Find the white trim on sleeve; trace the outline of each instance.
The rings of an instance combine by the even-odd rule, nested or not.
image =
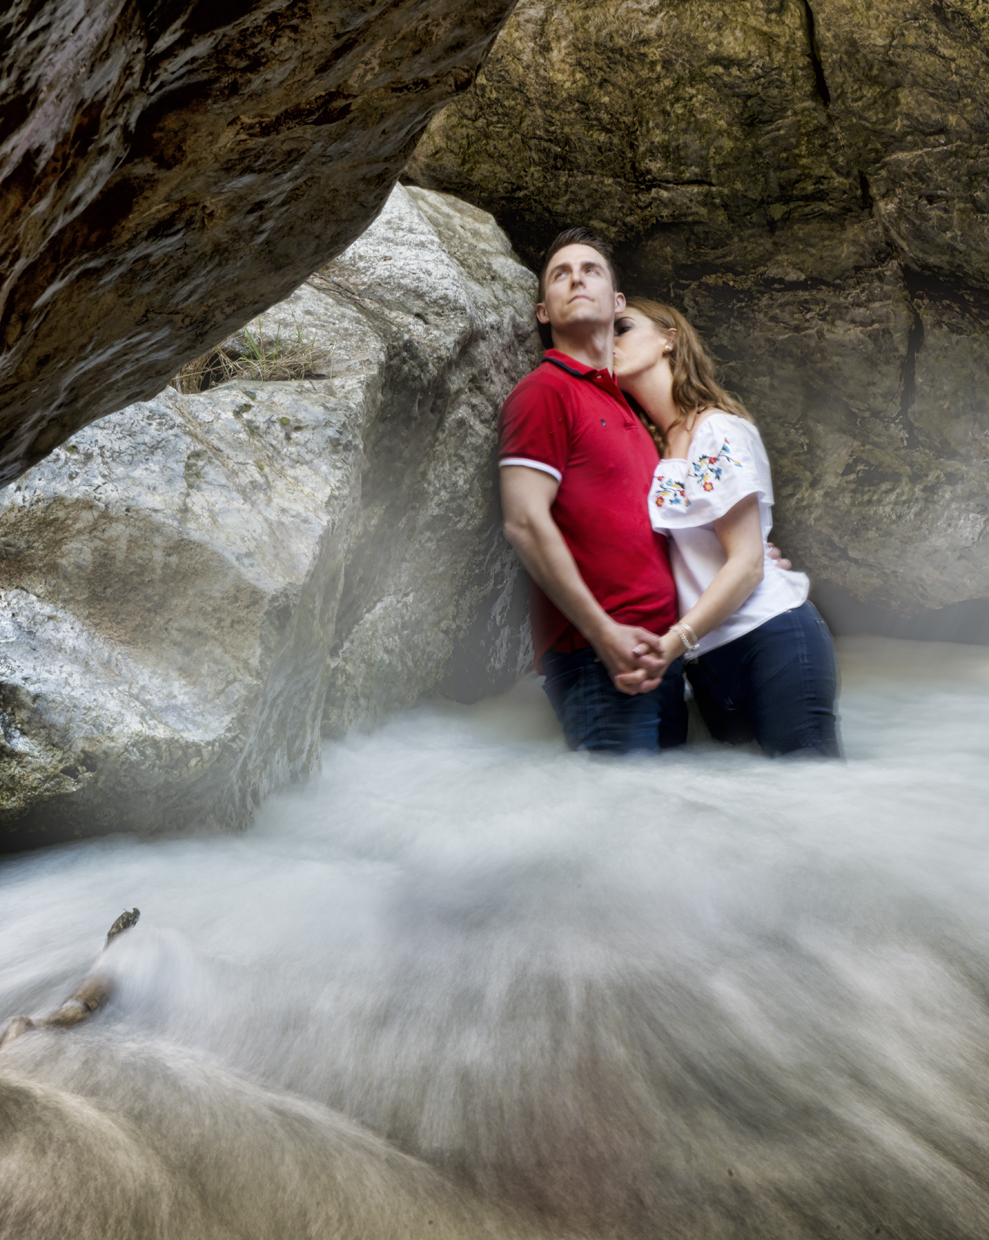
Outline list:
[[[552,476],[558,482],[562,482],[562,473],[548,464],[527,458],[517,457],[506,457],[499,460],[499,467],[510,466],[524,466],[544,472]]]

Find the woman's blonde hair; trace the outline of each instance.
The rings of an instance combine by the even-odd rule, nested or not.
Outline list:
[[[670,360],[672,375],[672,398],[680,413],[670,428],[692,420],[707,409],[717,408],[749,421],[754,421],[742,403],[723,389],[715,379],[714,364],[689,321],[675,308],[649,299],[634,297],[627,300],[627,307],[641,313],[662,331],[676,330]],[[665,436],[660,428],[654,425],[641,409],[636,410],[662,453],[666,448]]]

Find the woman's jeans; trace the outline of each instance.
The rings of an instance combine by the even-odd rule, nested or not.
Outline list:
[[[546,679],[543,687],[562,725],[567,742],[574,749],[621,753],[658,750],[683,744],[686,740],[687,722],[682,663],[678,659],[666,669],[661,684],[649,693],[630,696],[619,691],[592,648],[584,648],[571,653],[549,652],[542,656]]]
[[[701,713],[714,739],[734,743],[755,739],[768,756],[807,752],[829,757],[841,756],[833,707],[837,689],[837,671],[833,644],[827,625],[810,602],[768,620],[750,632],[688,663],[686,675]]]

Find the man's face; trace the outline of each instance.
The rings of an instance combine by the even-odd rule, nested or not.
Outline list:
[[[544,300],[537,305],[536,314],[539,321],[565,333],[574,328],[601,326],[611,327],[615,314],[625,308],[624,295],[615,292],[610,271],[604,257],[589,245],[573,244],[560,249],[553,255],[546,272],[544,282]]]

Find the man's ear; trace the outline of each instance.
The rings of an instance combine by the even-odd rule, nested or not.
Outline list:
[[[623,312],[626,307],[626,299],[624,294],[620,292],[616,292],[615,297],[615,313],[617,314]]]
[[[550,320],[545,307],[544,303],[537,303],[535,310],[536,317],[539,322],[543,324],[549,324]]]

